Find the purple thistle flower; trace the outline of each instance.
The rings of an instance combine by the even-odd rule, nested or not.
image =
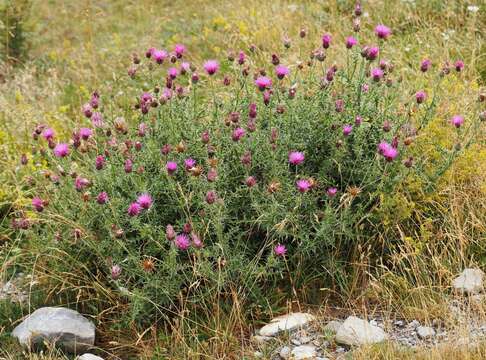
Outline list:
[[[42,132],[42,136],[43,136],[45,140],[52,140],[54,138],[55,134],[54,130],[51,128],[47,128]]]
[[[424,72],[428,71],[432,64],[431,60],[427,59],[425,59],[421,62],[420,69],[423,73]]]
[[[354,37],[350,36],[346,38],[346,48],[351,49],[353,46],[357,45],[358,42]]]
[[[368,93],[369,89],[369,85],[367,84],[363,84],[361,88],[362,92],[364,93]]]
[[[355,124],[356,126],[360,126],[362,122],[362,117],[358,115],[355,118]]]
[[[374,46],[366,49],[366,54],[365,54],[367,59],[371,61],[376,59],[378,57],[379,53],[379,48],[375,46]]]
[[[91,117],[91,122],[94,127],[99,128],[103,127],[104,123],[102,114],[98,112],[94,112]]]
[[[276,65],[275,71],[278,79],[282,79],[289,74],[290,71],[289,68],[283,65],[278,65],[277,67]]]
[[[275,246],[274,251],[275,255],[281,257],[285,256],[285,255],[287,251],[286,246],[279,243]]]
[[[322,47],[326,49],[330,47],[331,42],[332,38],[330,34],[324,34],[322,37]]]
[[[390,146],[386,149],[385,150],[383,155],[387,161],[393,161],[398,155],[398,150],[392,146]]]
[[[461,60],[457,60],[454,64],[454,66],[457,72],[461,72],[463,70],[464,66],[464,62]]]
[[[183,55],[186,51],[186,47],[182,44],[176,44],[174,47],[174,52],[177,58],[182,58]]]
[[[65,157],[70,154],[69,145],[65,143],[60,143],[56,145],[53,150],[55,156],[61,158]]]
[[[257,182],[255,178],[252,176],[250,176],[246,178],[245,183],[247,186],[251,188],[251,187],[255,186]]]
[[[172,225],[168,224],[166,227],[166,239],[170,241],[174,240],[176,236],[176,233]]]
[[[95,166],[97,170],[99,170],[103,169],[105,163],[105,159],[103,155],[98,155],[96,158],[95,162]]]
[[[337,188],[333,187],[331,187],[327,189],[326,193],[328,197],[334,197],[337,193]]]
[[[217,199],[217,195],[215,191],[211,190],[212,191],[208,191],[205,198],[207,203],[209,204],[213,204],[216,200]]]
[[[464,121],[464,117],[460,115],[456,115],[452,117],[451,122],[456,128],[459,128],[463,125]]]
[[[124,165],[124,169],[126,173],[131,173],[133,169],[133,163],[131,159],[126,159]]]
[[[184,161],[184,165],[186,170],[190,170],[192,168],[196,165],[196,161],[194,159],[190,158],[189,158]]]
[[[38,212],[42,212],[44,209],[44,201],[39,197],[34,197],[32,200],[32,205],[35,209]]]
[[[196,233],[192,232],[191,235],[192,243],[194,247],[199,249],[203,247],[203,243],[200,238]]]
[[[218,61],[214,60],[209,60],[205,62],[203,66],[208,75],[214,75],[219,69],[219,65]]]
[[[88,179],[78,176],[77,176],[75,180],[75,187],[77,191],[80,191],[84,189],[90,185],[90,183]]]
[[[239,65],[243,65],[245,62],[246,56],[244,52],[242,51],[240,51],[238,55],[238,63]]]
[[[115,265],[112,266],[111,271],[111,276],[113,280],[117,280],[120,277],[122,270],[120,266],[115,264]]]
[[[191,68],[191,67],[190,63],[186,62],[182,62],[180,66],[180,73],[183,75],[189,72]]]
[[[184,233],[177,235],[174,242],[177,248],[181,250],[187,250],[190,246],[190,241],[188,236]]]
[[[166,51],[162,50],[154,50],[152,53],[152,57],[158,64],[162,64],[167,57],[168,55]]]
[[[169,77],[172,79],[176,79],[176,78],[179,74],[179,70],[177,68],[173,67],[172,67],[170,68],[169,68],[167,72]]]
[[[418,91],[415,95],[417,103],[419,104],[423,103],[426,99],[427,96],[425,92],[425,91],[420,90],[422,91]]]
[[[246,132],[243,128],[239,127],[238,127],[236,128],[235,128],[232,134],[232,140],[236,142],[240,140],[241,138],[245,136]]]
[[[272,85],[272,81],[269,77],[263,76],[259,76],[255,81],[255,85],[260,89],[258,90],[263,91],[266,89],[271,87]]]
[[[103,191],[104,192],[100,192],[97,196],[97,200],[96,198],[98,204],[106,204],[108,202],[109,198],[107,193]]]
[[[249,117],[253,119],[256,118],[257,114],[257,108],[256,104],[252,103],[249,106]]]
[[[166,168],[167,170],[169,175],[171,175],[175,173],[177,169],[178,166],[176,162],[170,161],[168,163],[167,161]]]
[[[137,198],[136,202],[144,209],[149,209],[152,205],[152,201],[153,203],[152,197],[147,193],[143,193]]]
[[[293,165],[298,165],[305,161],[305,157],[304,153],[296,151],[293,151],[289,153],[288,157],[289,163],[291,163]]]
[[[350,135],[353,129],[352,125],[347,124],[349,125],[344,125],[343,128],[343,135],[346,136]]]
[[[139,215],[141,211],[141,206],[136,202],[134,202],[129,205],[127,212],[130,217],[133,217]]]
[[[310,190],[311,186],[311,182],[305,179],[301,179],[296,182],[296,186],[299,192],[304,193],[305,193]]]
[[[371,71],[371,75],[374,81],[379,82],[383,76],[384,75],[383,71],[379,68],[373,68]]]
[[[90,128],[80,128],[79,133],[79,137],[80,135],[82,139],[85,140],[89,139],[90,136],[92,136],[93,132]]]
[[[87,103],[82,106],[82,111],[85,117],[90,118],[91,118],[92,114],[93,114],[93,110],[92,106],[88,103]]]
[[[216,181],[217,177],[217,170],[213,168],[210,168],[207,173],[207,178],[208,182],[212,182]]]
[[[380,24],[376,26],[374,31],[378,38],[386,40],[391,34],[391,30],[387,26]]]

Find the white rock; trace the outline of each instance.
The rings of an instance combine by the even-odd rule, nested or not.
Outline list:
[[[272,337],[256,335],[254,336],[252,336],[251,339],[254,343],[259,344],[263,344],[273,339]]]
[[[429,338],[435,336],[436,333],[434,329],[430,327],[423,326],[419,326],[416,330],[418,335],[421,339],[424,339]]]
[[[333,333],[337,333],[339,329],[342,325],[342,322],[333,320],[333,321],[328,322],[324,328],[324,331],[328,331]]]
[[[291,351],[290,347],[286,346],[285,346],[283,347],[282,347],[279,353],[280,357],[283,359],[288,359],[290,357],[290,353]]]
[[[54,343],[68,352],[76,353],[80,353],[84,352],[94,345],[95,337],[95,327],[93,323],[74,310],[65,308],[45,307],[35,311],[13,330],[12,335],[17,338],[22,345],[32,349],[46,341]]]
[[[339,329],[336,335],[336,342],[347,345],[358,345],[378,343],[384,341],[387,337],[384,331],[379,327],[371,325],[366,321],[351,315],[345,321]]]
[[[104,360],[104,359],[100,357],[90,353],[86,353],[82,355],[78,357],[77,356],[77,360]]]
[[[291,352],[291,359],[296,360],[302,360],[307,359],[305,360],[315,359],[317,355],[316,347],[312,345],[300,345],[302,346],[295,347]]]
[[[484,273],[482,270],[478,269],[467,268],[456,278],[453,280],[452,285],[457,291],[464,293],[471,294],[475,294],[482,291],[484,289],[483,285]]]
[[[285,315],[274,318],[271,322],[260,329],[259,334],[262,336],[274,336],[280,332],[285,331],[290,331],[304,326],[315,320],[315,318],[313,315],[306,313],[294,313]]]

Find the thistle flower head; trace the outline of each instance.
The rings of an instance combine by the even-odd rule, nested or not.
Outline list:
[[[378,38],[386,40],[391,34],[391,29],[386,26],[382,24],[380,24],[376,26],[374,31]]]
[[[143,193],[138,197],[136,201],[140,206],[141,208],[145,209],[149,209],[152,205],[153,201],[151,196],[147,193]]]
[[[304,193],[310,190],[311,186],[311,182],[310,181],[305,179],[301,179],[296,182],[296,186],[299,192]]]
[[[107,193],[103,191],[98,194],[96,200],[98,204],[104,204],[108,202],[109,198]]]
[[[380,81],[384,74],[382,69],[380,68],[373,68],[371,71],[371,75],[374,81]]]
[[[272,80],[268,77],[264,76],[260,76],[255,80],[255,84],[261,92],[271,87],[272,85]]]
[[[170,161],[166,163],[166,168],[169,174],[172,174],[176,172],[178,166],[176,162]]]
[[[82,127],[84,128],[80,128],[79,132],[79,136],[84,140],[88,140],[87,139],[92,136],[93,132],[90,128],[86,128]]]
[[[53,129],[51,128],[45,128],[42,133],[42,136],[48,141],[53,139],[55,135],[55,133]]]
[[[346,48],[350,49],[354,46],[357,45],[358,41],[354,37],[350,36],[346,38]]]
[[[34,197],[31,202],[32,204],[32,205],[36,211],[41,212],[44,210],[44,201],[39,197]]]
[[[56,145],[53,150],[55,156],[61,158],[65,157],[70,154],[69,145],[65,143],[60,143]]]
[[[343,135],[346,136],[350,135],[353,129],[352,125],[347,124],[349,125],[344,125],[343,128]]]
[[[325,49],[329,48],[331,43],[332,37],[330,34],[324,34],[322,37],[322,45]]]
[[[278,78],[278,79],[282,79],[289,74],[290,71],[289,68],[283,65],[277,65],[275,69],[276,74]]]
[[[111,271],[111,276],[113,280],[117,280],[120,277],[122,270],[120,266],[115,264],[115,265],[112,266]]]
[[[164,61],[168,56],[167,52],[164,50],[153,50],[151,56],[152,54],[152,58],[154,59],[156,63],[161,64],[164,62]]]
[[[174,52],[177,58],[181,58],[186,51],[186,47],[182,44],[176,44],[174,47]]]
[[[289,163],[291,163],[293,165],[298,165],[302,163],[305,159],[305,157],[304,153],[297,151],[293,151],[289,153],[288,157]]]
[[[214,75],[219,69],[219,65],[218,61],[214,60],[209,60],[205,62],[203,66],[208,75]]]
[[[236,128],[235,128],[232,134],[232,140],[236,142],[240,140],[241,138],[245,136],[246,132],[243,128],[239,127],[238,127]]]
[[[127,212],[130,217],[133,217],[139,215],[142,209],[140,205],[136,202],[132,202],[129,206],[127,210]]]
[[[421,61],[420,69],[423,73],[424,72],[428,71],[432,64],[431,60],[427,59],[425,59]]]
[[[193,158],[189,158],[184,161],[184,165],[187,171],[188,170],[189,170],[195,166],[196,166],[196,160],[192,159]]]
[[[333,187],[331,187],[326,190],[326,193],[329,198],[330,197],[334,197],[337,193],[337,188]]]
[[[463,125],[464,121],[464,117],[460,115],[454,115],[451,120],[452,126],[453,124],[456,128],[460,128]]]
[[[175,244],[178,249],[183,250],[187,250],[190,246],[190,240],[187,234],[183,233],[176,236],[174,244]]]
[[[287,250],[285,246],[286,245],[278,244],[276,245],[274,249],[274,252],[276,256],[282,257],[286,254]]]

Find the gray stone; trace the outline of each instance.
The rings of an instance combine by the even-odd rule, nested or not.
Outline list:
[[[381,328],[374,326],[363,320],[354,316],[349,316],[339,329],[336,335],[336,342],[343,344],[352,346],[355,345],[360,345],[378,343],[384,341],[387,337],[385,333]]]
[[[334,321],[330,321],[325,325],[324,330],[324,331],[328,331],[333,333],[337,333],[339,329],[342,325],[342,322],[333,320]]]
[[[302,346],[295,347],[291,352],[291,359],[296,360],[306,360],[315,359],[317,355],[316,347],[312,345],[300,345]]]
[[[280,316],[271,320],[271,322],[260,329],[259,335],[264,336],[274,336],[283,331],[291,331],[305,326],[311,322],[315,320],[315,318],[313,315],[306,313],[291,313],[291,314]]]
[[[418,335],[421,339],[425,339],[433,337],[436,333],[434,329],[430,327],[423,326],[419,326],[416,330]]]
[[[95,327],[93,323],[74,310],[65,308],[45,307],[35,311],[13,330],[12,336],[16,337],[23,346],[33,349],[42,344],[46,341],[55,344],[68,352],[75,353],[80,353],[84,352],[94,345],[95,337]]]
[[[454,289],[462,293],[469,294],[475,294],[481,292],[484,288],[483,284],[484,274],[483,270],[477,269],[467,268],[456,278],[453,280],[452,285]]]
[[[86,353],[82,355],[78,357],[77,356],[77,360],[104,360],[104,359],[100,357],[90,353]]]

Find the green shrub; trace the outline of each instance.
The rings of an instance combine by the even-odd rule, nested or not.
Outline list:
[[[360,258],[364,245],[378,258],[387,252],[379,236],[390,214],[382,210],[397,208],[401,205],[388,199],[409,177],[419,175],[428,190],[461,151],[471,143],[479,122],[448,114],[444,122],[455,121],[457,144],[441,150],[430,167],[428,155],[415,154],[413,141],[435,116],[440,99],[440,83],[455,67],[434,62],[431,68],[420,73],[417,59],[418,84],[430,89],[428,94],[404,94],[397,69],[385,57],[388,42],[379,38],[379,47],[356,45],[347,51],[346,67],[337,68],[331,59],[337,44],[323,39],[324,50],[315,50],[308,61],[298,63],[299,49],[286,48],[261,70],[252,61],[259,49],[253,49],[243,58],[231,56],[219,66],[213,62],[198,65],[185,63],[186,53],[180,58],[172,54],[159,65],[164,53],[151,50],[141,58],[136,55],[127,79],[119,82],[122,91],[108,97],[96,92],[82,110],[85,116],[69,141],[59,139],[45,124],[35,128],[34,137],[38,142],[34,162],[47,163],[48,169],[33,175],[36,183],[32,207],[39,212],[17,217],[12,223],[25,237],[28,249],[51,273],[72,274],[79,270],[111,286],[130,301],[133,319],[142,320],[149,314],[170,315],[179,305],[180,296],[195,305],[216,299],[230,299],[233,290],[248,301],[249,307],[265,306],[267,289],[301,287],[309,280],[318,286],[344,286],[348,263]],[[277,62],[289,65],[290,75],[285,70]],[[63,262],[58,254],[67,254]],[[279,69],[282,79],[274,74]]]

